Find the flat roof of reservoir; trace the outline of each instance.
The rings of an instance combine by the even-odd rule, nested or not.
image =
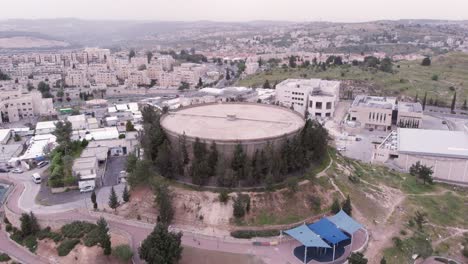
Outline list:
[[[299,131],[304,126],[305,122],[300,114],[289,109],[277,106],[263,104],[245,103],[218,103],[216,104],[207,104],[187,107],[174,112],[170,112],[162,117],[161,124],[164,130],[181,135],[185,133],[187,137],[197,138],[208,140],[213,140],[226,141],[237,140],[241,141],[246,140],[264,139],[281,137],[281,136]]]

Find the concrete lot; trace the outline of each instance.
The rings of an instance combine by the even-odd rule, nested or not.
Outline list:
[[[184,133],[189,137],[197,137],[207,139],[232,140],[246,140],[253,139],[277,137],[296,131],[304,126],[304,120],[297,114],[287,109],[261,104],[214,104],[194,107],[180,110],[169,115],[162,119],[161,124],[163,128],[181,135]],[[234,115],[235,118],[229,120],[228,115]]]

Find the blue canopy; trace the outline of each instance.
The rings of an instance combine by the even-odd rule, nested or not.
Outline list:
[[[297,227],[289,230],[283,231],[287,234],[297,240],[305,246],[310,247],[331,248],[327,243],[320,238],[320,236],[315,233],[304,224],[302,225]]]
[[[350,234],[352,234],[363,227],[362,225],[357,222],[343,211],[342,209],[340,212],[335,215],[328,218],[328,220],[329,220],[333,223],[339,228]]]
[[[336,227],[336,225],[331,222],[327,219],[323,218],[317,222],[308,225],[308,227],[322,238],[328,241],[329,243],[336,244],[342,241],[349,239],[349,237]]]

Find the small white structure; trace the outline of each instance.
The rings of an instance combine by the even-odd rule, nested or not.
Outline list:
[[[0,129],[0,143],[4,145],[5,143],[6,145],[9,139],[10,139],[12,134],[11,131],[13,130],[9,129]]]
[[[93,180],[96,176],[97,168],[97,158],[95,157],[88,157],[84,158],[80,157],[80,158],[75,159],[74,163],[72,167],[72,172],[75,177],[79,177],[81,179],[87,179],[86,177],[90,175],[94,175],[94,176]]]
[[[56,127],[55,125],[57,121],[57,120],[53,121],[49,121],[39,122],[36,124],[35,134],[38,135],[49,134],[55,131]]]
[[[79,115],[76,115],[68,116],[67,119],[72,125],[72,129],[75,130],[82,130],[87,128],[86,116],[83,114]]]

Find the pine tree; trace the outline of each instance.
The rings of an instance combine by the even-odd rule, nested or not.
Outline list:
[[[231,167],[236,174],[237,178],[242,180],[245,176],[245,166],[247,157],[243,149],[241,144],[240,143],[236,145],[233,156],[231,164]]]
[[[186,165],[188,164],[190,160],[189,157],[187,149],[186,137],[185,132],[184,132],[182,136],[179,137],[179,143],[182,157],[183,161],[183,164]]]
[[[238,194],[238,197],[234,200],[233,209],[233,213],[234,217],[239,218],[240,218],[244,217],[245,213],[245,209],[241,199]]]
[[[115,210],[119,205],[119,203],[118,198],[116,194],[113,186],[112,185],[109,198],[109,202],[108,203],[109,207]]]
[[[349,195],[348,195],[346,199],[343,203],[342,206],[342,210],[350,216],[351,216],[352,212],[352,208],[351,201]]]
[[[336,198],[335,198],[331,207],[331,213],[333,214],[337,214],[341,209],[339,202],[340,201]]]
[[[130,193],[129,193],[127,185],[125,185],[122,196],[122,198],[124,202],[128,202],[130,198]]]
[[[174,213],[174,211],[172,207],[172,197],[167,185],[162,183],[159,183],[159,184],[155,186],[156,192],[156,196],[155,201],[158,207],[159,213],[159,218],[161,223],[165,225],[169,225],[172,221]]]
[[[208,164],[210,171],[210,176],[214,176],[216,172],[217,163],[218,163],[219,156],[216,143],[213,141],[210,147],[210,149],[208,159]]]
[[[465,98],[462,108],[463,110],[467,110],[468,108],[467,104],[467,100]]]
[[[386,257],[382,257],[381,262],[380,260],[380,264],[387,264],[387,262],[385,258]]]
[[[109,230],[108,225],[106,221],[102,216],[97,222],[97,229],[100,235],[100,245],[104,250],[104,255],[110,255],[112,250],[111,247],[111,243],[110,236],[108,233]]]
[[[182,233],[173,233],[168,231],[167,226],[161,224],[157,224],[154,229],[142,243],[138,250],[140,258],[144,260],[148,263],[169,264],[177,263],[181,258],[182,250],[181,241]]]
[[[263,85],[263,88],[266,89],[270,89],[271,87],[268,79],[266,80],[265,81]]]

